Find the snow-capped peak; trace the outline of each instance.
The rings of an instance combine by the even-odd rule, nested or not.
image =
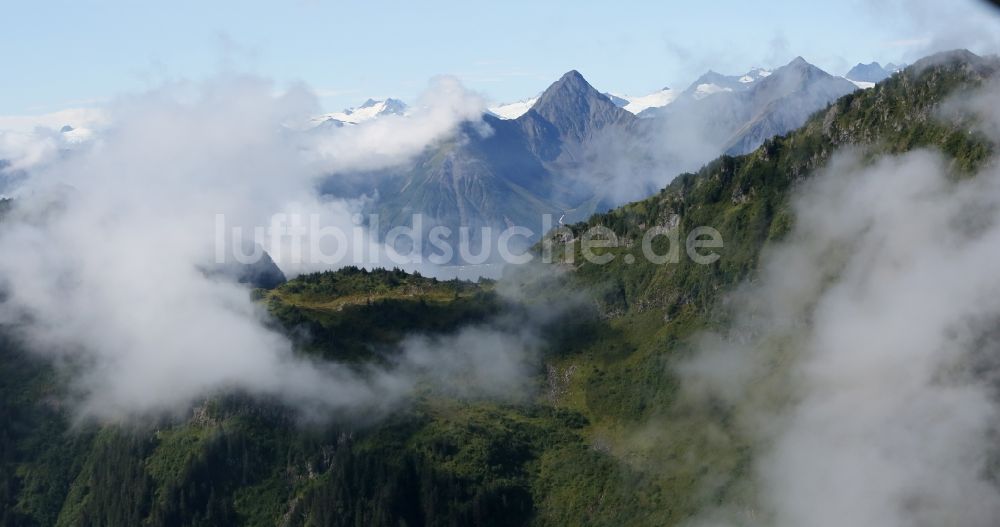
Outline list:
[[[734,90],[730,87],[726,87],[713,83],[703,83],[696,86],[693,95],[694,99],[701,99],[715,93],[726,92],[730,92]]]
[[[771,75],[772,71],[762,68],[754,68],[738,79],[740,83],[749,84],[766,77]]]
[[[725,75],[710,70],[697,79],[685,92],[686,95],[696,100],[704,98],[715,93],[741,91],[748,89],[756,82],[771,75],[773,71],[760,67],[752,69],[743,75]]]
[[[358,124],[385,115],[405,115],[408,106],[400,100],[390,98],[378,100],[369,98],[361,106],[346,109],[340,112],[334,112],[325,114],[312,118],[309,122],[314,126],[325,125],[342,126],[346,124]]]
[[[488,111],[495,116],[504,119],[516,119],[528,111],[538,100],[538,96],[532,98],[509,103],[502,103],[488,108]]]
[[[615,95],[628,102],[622,108],[634,114],[638,114],[646,109],[662,107],[671,103],[680,95],[679,91],[666,87],[655,92],[642,96]]]

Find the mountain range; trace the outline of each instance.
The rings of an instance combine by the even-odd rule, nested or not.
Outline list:
[[[859,83],[877,83],[882,81],[889,77],[893,74],[903,69],[906,65],[898,65],[890,63],[883,66],[877,62],[866,64],[860,63],[851,68],[845,76],[849,80]]]
[[[666,88],[638,97],[599,91],[577,71],[568,72],[535,98],[490,108],[482,117],[482,123],[463,123],[453,135],[433,144],[407,164],[369,174],[333,174],[323,184],[324,191],[341,196],[375,195],[367,212],[379,214],[381,234],[394,227],[411,224],[413,213],[423,214],[426,227],[443,224],[456,233],[465,226],[477,241],[482,227],[501,229],[515,225],[527,227],[535,233],[524,245],[534,242],[544,229],[543,215],[568,223],[641,197],[666,184],[677,173],[694,170],[721,153],[736,155],[753,150],[766,139],[790,131],[833,100],[871,82],[862,80],[884,77],[894,65],[857,65],[848,75],[852,80],[830,75],[799,57],[776,70],[756,68],[737,76],[708,71],[682,90]],[[386,116],[405,116],[408,109],[402,100],[369,99],[359,106],[314,117],[307,124],[313,131],[359,125]],[[69,136],[79,132],[68,128],[60,135]],[[482,134],[484,122],[491,132]]]
[[[648,109],[663,107],[673,102],[682,95],[698,98],[702,98],[713,93],[728,91],[740,91],[747,88],[754,82],[770,75],[771,71],[763,68],[755,68],[742,75],[723,75],[710,70],[695,81],[685,90],[681,91],[666,87],[642,96],[634,96],[612,92],[603,93],[612,103],[637,115]],[[527,112],[538,100],[538,96],[527,99],[491,106],[488,111],[495,116],[506,119],[514,119]]]
[[[313,128],[318,127],[331,127],[338,128],[347,125],[359,124],[386,115],[404,115],[408,107],[403,101],[391,98],[377,100],[370,98],[357,107],[345,109],[340,112],[334,112],[321,115],[310,120],[309,126]]]
[[[905,203],[930,202],[953,187],[990,195],[996,184],[978,171],[995,163],[996,139],[970,132],[965,118],[939,110],[957,95],[998,80],[1000,60],[961,52],[931,56],[870,89],[842,96],[793,130],[741,156],[721,155],[642,199],[568,226],[567,246],[591,226],[603,226],[628,241],[653,225],[715,226],[726,241],[720,260],[704,266],[687,259],[665,266],[644,260],[636,243],[610,248],[615,261],[602,265],[580,258],[553,275],[529,267],[507,278],[524,293],[514,302],[493,283],[442,282],[398,271],[348,269],[302,276],[254,296],[274,327],[296,342],[296,352],[319,364],[379,365],[398,358],[409,334],[441,339],[484,324],[498,312],[521,323],[573,297],[584,300],[539,331],[538,365],[525,373],[537,388],[518,400],[455,396],[430,381],[390,417],[314,415],[300,420],[292,407],[266,397],[225,389],[170,417],[138,423],[117,419],[89,423],[72,412],[81,390],[73,375],[88,364],[63,364],[64,370],[28,350],[15,328],[0,327],[0,526],[348,526],[815,525],[813,503],[835,510],[860,503],[862,525],[992,525],[995,509],[977,516],[953,505],[994,502],[999,469],[993,456],[995,324],[965,305],[946,320],[971,320],[948,328],[925,346],[944,348],[944,360],[929,365],[909,347],[925,345],[912,337],[913,323],[877,303],[857,312],[858,282],[883,292],[899,275],[913,278],[894,290],[897,305],[922,299],[912,288],[958,293],[970,282],[895,258],[890,246],[921,262],[950,260],[916,243],[926,232],[907,229],[891,244],[871,218],[888,215],[906,224],[910,210],[893,201],[860,221],[844,220],[872,237],[846,241],[833,229],[831,245],[803,245],[796,228],[811,203],[796,196],[806,182],[823,189],[825,170],[847,149],[864,161],[888,155],[894,167],[903,158],[929,160],[923,149],[935,150],[934,167],[947,168],[948,179],[925,194],[909,188],[927,175],[904,170],[901,189],[879,171],[851,181],[860,194],[828,205],[882,206],[880,199],[907,196]],[[543,106],[516,120],[486,119],[501,137],[493,147],[552,146],[525,159],[566,160],[576,152],[561,146],[641,123],[569,71]],[[969,258],[988,257],[992,239],[972,237],[994,225],[992,196],[969,210],[953,208],[924,220],[955,219],[955,233],[979,243]],[[827,330],[836,360],[812,363],[819,322],[840,314],[872,339]],[[784,271],[814,264],[817,283]],[[919,321],[934,325],[950,310],[934,306]],[[755,283],[778,281],[780,294],[756,294]],[[740,355],[726,362],[711,353],[727,346]],[[575,122],[551,116],[554,109],[575,109]],[[780,274],[765,265],[768,255],[784,258]],[[863,358],[850,344],[888,351]],[[986,306],[993,289],[966,292]],[[857,486],[846,493],[826,476]],[[749,320],[737,316],[740,303],[749,303]],[[777,317],[778,333],[760,321]],[[800,78],[812,78],[809,68],[796,66]],[[872,181],[885,194],[869,197]],[[910,381],[933,388],[912,392]],[[868,275],[868,283],[842,280]]]
[[[829,74],[807,62],[800,56],[788,64],[767,75],[735,79],[716,76],[709,82],[699,84],[696,89],[669,106],[654,111],[667,120],[681,121],[687,127],[700,127],[707,139],[717,144],[721,152],[737,155],[753,150],[769,137],[783,134],[799,126],[813,113],[823,108],[832,101],[858,88],[850,81]],[[702,86],[713,86],[708,91]]]
[[[514,225],[529,227],[540,236],[544,214],[572,222],[646,194],[668,183],[673,174],[694,169],[721,153],[740,154],[754,149],[769,137],[789,132],[837,98],[858,89],[851,81],[830,75],[799,57],[777,70],[754,69],[742,75],[724,75],[710,71],[682,91],[666,89],[636,99],[600,92],[577,71],[569,71],[534,99],[491,108],[482,118],[492,131],[484,135],[471,123],[461,126],[455,135],[429,147],[410,164],[372,174],[340,174],[330,177],[324,187],[328,193],[361,192],[378,195],[369,212],[379,213],[381,231],[409,223],[413,213],[423,214],[427,225],[445,225],[457,234],[460,227],[469,227],[475,240],[481,227],[500,229]],[[369,189],[345,183],[359,181],[371,182]],[[619,163],[623,156],[631,160],[625,167]],[[629,156],[617,155],[628,148]]]

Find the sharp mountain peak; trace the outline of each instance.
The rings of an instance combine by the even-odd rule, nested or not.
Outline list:
[[[614,119],[623,118],[628,112],[618,107],[607,95],[603,94],[589,83],[576,69],[567,72],[541,94],[531,109],[551,122],[570,116],[590,116],[596,114],[605,114]]]

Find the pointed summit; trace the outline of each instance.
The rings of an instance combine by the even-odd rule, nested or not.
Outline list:
[[[577,70],[571,70],[545,90],[532,107],[521,119],[533,119],[539,117],[555,128],[560,138],[581,142],[591,136],[593,132],[610,125],[629,122],[634,118],[632,114],[616,105],[613,101],[589,84]]]
[[[815,67],[801,56],[797,56],[792,60],[784,67],[788,68],[803,69],[813,67]]]
[[[793,85],[799,88],[805,87],[820,80],[834,79],[838,79],[843,88],[853,84],[843,78],[835,77],[814,65],[808,62],[803,57],[798,56],[787,64],[775,70],[773,74],[760,81],[760,85],[773,85],[783,84],[787,87],[783,90],[789,90]]]
[[[368,98],[361,106],[354,108],[348,108],[340,112],[335,112],[321,115],[311,119],[312,127],[324,127],[321,129],[338,128],[345,126],[357,124],[388,115],[405,115],[407,107],[405,103],[397,99],[389,98],[382,100]]]
[[[563,75],[558,82],[564,82],[572,80],[574,82],[581,82],[585,84],[589,85],[582,75],[578,70],[572,69],[574,70],[570,70]]]
[[[545,116],[558,106],[570,103],[581,105],[605,102],[613,106],[611,100],[590,85],[578,71],[570,70],[543,92],[532,108]]]
[[[769,75],[751,84],[748,90],[734,95],[738,100],[735,106],[746,117],[746,124],[734,132],[724,150],[735,155],[751,152],[766,139],[773,136],[786,133],[804,123],[810,114],[824,107],[830,102],[857,89],[851,81],[841,77],[836,77],[809,63],[801,57],[797,57],[786,65],[775,70]]]
[[[873,62],[869,64],[860,63],[854,66],[844,77],[853,81],[877,83],[889,77],[892,73],[892,71],[885,69],[877,62]]]
[[[742,75],[725,75],[710,69],[693,82],[683,93],[686,97],[698,100],[717,93],[744,91],[754,84],[770,75],[771,71],[760,68],[755,68]]]

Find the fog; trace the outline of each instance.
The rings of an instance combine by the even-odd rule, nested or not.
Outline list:
[[[204,81],[171,82],[146,92],[121,95],[101,108],[104,119],[99,135],[70,151],[57,145],[25,159],[26,175],[13,190],[15,208],[0,225],[0,322],[30,348],[71,373],[72,406],[78,419],[113,420],[140,416],[181,414],[202,398],[229,391],[276,398],[315,416],[350,410],[385,411],[413,393],[423,377],[431,373],[444,388],[455,382],[468,392],[501,396],[523,387],[523,375],[537,345],[528,326],[516,331],[492,321],[449,337],[408,339],[393,366],[357,370],[330,363],[320,364],[296,355],[290,340],[273,329],[263,308],[251,301],[248,288],[204,269],[213,263],[216,215],[223,215],[228,226],[242,226],[247,239],[255,226],[266,226],[274,212],[314,213],[326,225],[351,230],[361,203],[318,196],[314,186],[322,176],[338,170],[380,167],[402,162],[427,145],[454,132],[461,121],[480,118],[483,100],[450,78],[433,79],[413,114],[321,134],[300,133],[293,126],[320,112],[315,97],[305,85],[279,92],[268,79],[226,73]],[[293,259],[281,248],[269,248],[286,274],[338,266]],[[350,248],[362,247],[385,258],[387,250],[365,235]]]
[[[727,307],[734,321],[725,332],[703,335],[696,356],[680,368],[689,397],[724,404],[735,410],[737,428],[756,445],[751,479],[757,495],[750,503],[706,511],[696,525],[834,526],[994,525],[1000,514],[1000,493],[990,471],[995,469],[1000,345],[996,329],[1000,316],[1000,279],[990,263],[1000,260],[1000,172],[994,162],[973,178],[957,179],[948,162],[934,152],[919,151],[869,162],[856,153],[840,153],[824,171],[798,189],[794,201],[795,225],[787,240],[765,254],[759,276],[730,298]],[[952,103],[950,110],[976,111],[986,130],[996,131],[998,91],[993,89],[969,101]]]

